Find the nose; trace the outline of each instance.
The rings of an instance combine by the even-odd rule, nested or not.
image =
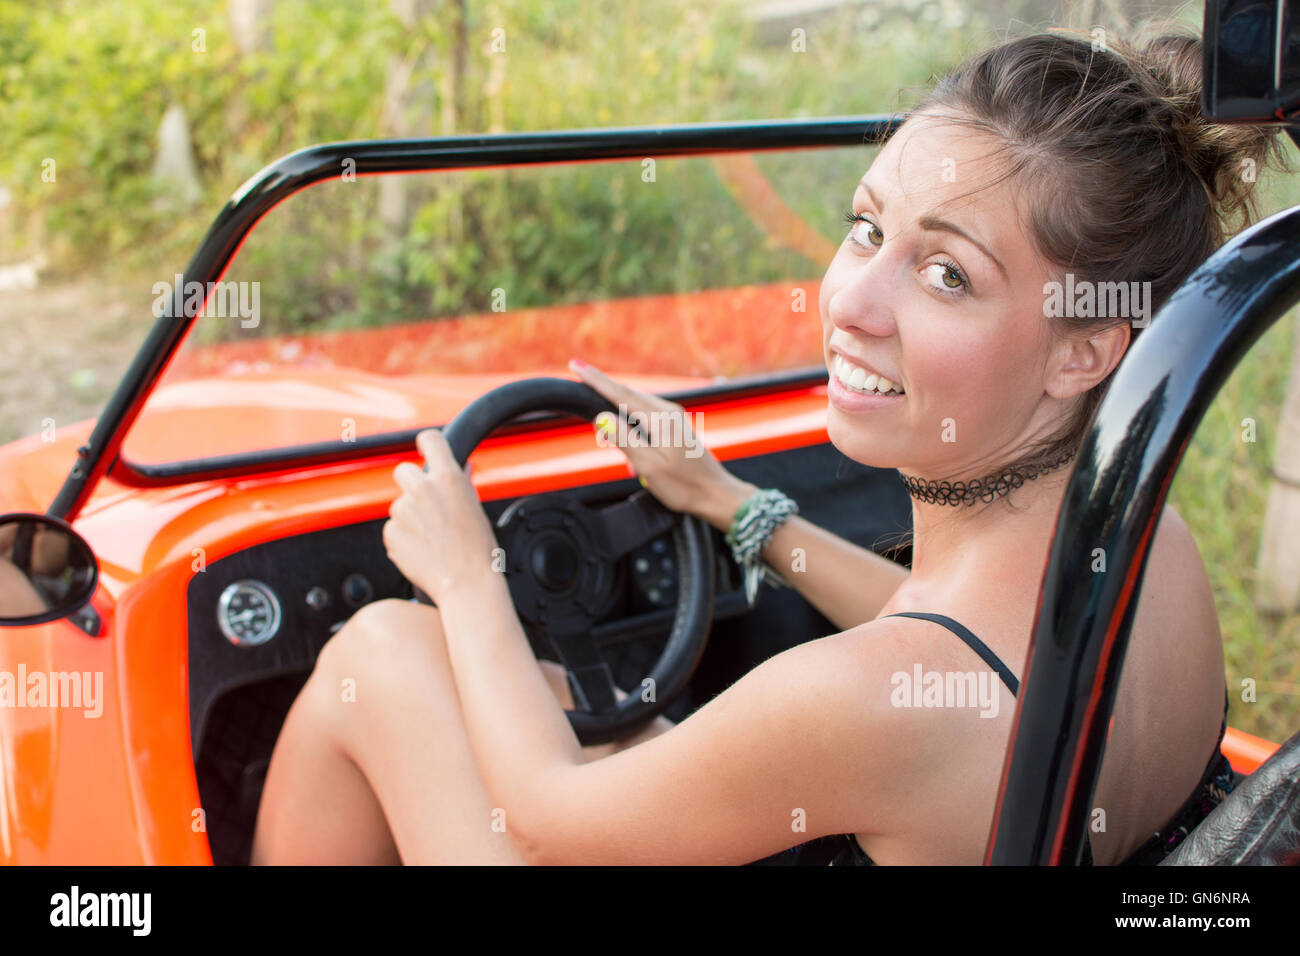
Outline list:
[[[831,323],[842,332],[852,335],[867,335],[879,337],[889,337],[897,333],[895,304],[898,300],[897,284],[888,278],[891,267],[885,250],[880,250],[869,262],[857,264],[850,270],[851,274],[832,294],[827,304],[827,315]]]

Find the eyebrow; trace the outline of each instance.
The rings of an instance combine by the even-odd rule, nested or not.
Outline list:
[[[981,243],[968,233],[949,221],[930,215],[924,215],[918,221],[919,226],[926,231],[940,231],[952,233],[964,239],[976,247],[995,264],[1005,279],[1009,280],[1008,273],[1000,261]],[[874,206],[883,213],[883,205],[864,178],[860,181],[859,185],[866,190]]]

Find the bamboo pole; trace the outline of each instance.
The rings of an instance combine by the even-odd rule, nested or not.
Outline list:
[[[1280,426],[1257,565],[1256,602],[1261,611],[1287,613],[1300,609],[1300,349],[1293,344],[1287,389]]]

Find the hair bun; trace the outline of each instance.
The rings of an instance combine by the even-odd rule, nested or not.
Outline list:
[[[1213,123],[1202,114],[1203,44],[1196,34],[1165,33],[1154,38],[1136,53],[1136,64],[1154,84],[1155,118],[1170,134],[1172,146],[1179,151],[1205,185],[1222,224],[1232,233],[1248,224],[1254,216],[1254,185],[1265,166],[1272,164],[1287,169],[1279,127]]]

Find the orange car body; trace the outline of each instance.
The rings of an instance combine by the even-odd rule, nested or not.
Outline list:
[[[190,580],[206,563],[267,540],[384,517],[398,492],[390,473],[400,458],[392,457],[270,475],[156,488],[131,488],[109,478],[101,481],[74,524],[98,556],[100,578],[92,604],[103,620],[103,632],[93,638],[67,621],[0,631],[0,673],[48,671],[102,673],[101,713],[91,717],[81,709],[35,706],[0,707],[0,861],[18,864],[198,864],[211,862],[193,767],[187,694],[186,592]],[[597,446],[590,426],[564,423],[552,429],[486,441],[474,455],[474,482],[483,500],[529,494],[629,476],[627,460],[617,448]],[[824,387],[705,406],[701,438],[723,459],[826,442]],[[57,492],[91,422],[61,428],[54,442],[32,436],[0,448],[0,511],[43,511]],[[202,387],[209,399],[180,424],[220,445],[212,429],[245,429],[250,411],[264,421],[275,420],[301,372],[263,374],[260,405],[250,410],[244,388],[239,412],[218,413],[229,387],[216,379]],[[423,409],[427,422],[447,421],[474,397],[517,376],[475,377],[442,394],[442,406]],[[672,378],[622,376],[637,387],[662,391],[702,382]],[[350,376],[336,369],[334,388],[347,395]]]

